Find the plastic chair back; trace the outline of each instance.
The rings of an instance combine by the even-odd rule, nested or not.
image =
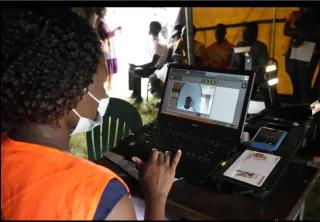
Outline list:
[[[95,160],[101,157],[105,152],[110,151],[118,145],[120,141],[127,137],[132,133],[136,133],[141,129],[143,125],[141,117],[139,113],[135,107],[126,101],[118,98],[110,98],[109,104],[106,112],[103,118],[103,122],[101,126],[96,126],[93,130],[86,133],[88,157],[89,160]]]

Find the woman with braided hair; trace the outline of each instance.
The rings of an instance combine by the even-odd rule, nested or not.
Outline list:
[[[70,155],[68,147],[70,136],[76,133],[85,132],[100,124],[109,100],[103,87],[107,70],[96,33],[86,21],[68,9],[60,8],[22,9],[16,8],[1,8],[1,70],[1,123],[2,127],[1,146],[1,218],[5,220],[10,219],[36,219],[40,220],[75,219],[97,220],[108,219],[135,219],[135,213],[131,202],[127,185],[111,170],[82,159]],[[137,158],[132,158],[139,168],[139,177],[146,203],[145,219],[164,219],[166,198],[173,182],[176,167],[181,156],[181,151],[171,158],[170,153],[164,154],[153,149],[148,162],[143,162]]]

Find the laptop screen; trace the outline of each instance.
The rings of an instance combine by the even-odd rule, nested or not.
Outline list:
[[[239,75],[222,72],[221,71],[217,72],[200,70],[191,70],[180,68],[171,68],[169,71],[166,84],[166,87],[161,109],[161,113],[169,115],[206,123],[220,125],[226,127],[237,129],[239,126],[246,93],[248,88],[249,76],[247,75]]]

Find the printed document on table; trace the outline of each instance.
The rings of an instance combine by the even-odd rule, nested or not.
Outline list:
[[[313,42],[305,41],[298,47],[292,47],[291,52],[290,59],[301,60],[299,61],[310,62],[311,60],[311,58],[315,48],[315,43]]]
[[[235,162],[225,171],[223,175],[255,186],[261,187],[271,172],[277,164],[281,158],[280,156],[249,150],[245,150]]]

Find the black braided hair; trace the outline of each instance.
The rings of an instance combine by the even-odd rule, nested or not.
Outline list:
[[[87,87],[92,81],[93,75],[96,73],[100,51],[99,41],[95,32],[85,20],[67,8],[39,8],[35,9],[31,8],[1,8],[1,53],[2,57],[1,62],[1,131],[3,131],[3,127],[13,126],[27,121],[48,124],[57,123],[57,120],[76,106],[81,99],[84,93],[83,89]]]

